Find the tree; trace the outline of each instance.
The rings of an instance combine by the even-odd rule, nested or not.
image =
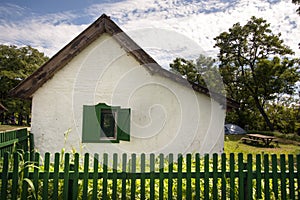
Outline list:
[[[283,133],[295,133],[298,127],[297,124],[297,117],[298,111],[297,104],[296,102],[300,100],[294,96],[287,96],[283,95],[285,96],[281,96],[276,100],[277,102],[275,105],[274,103],[266,105],[269,113],[271,114],[270,117],[271,120],[274,124],[274,128],[279,131]]]
[[[297,5],[299,5],[300,4],[300,0],[292,0],[292,4],[293,3]],[[296,11],[300,16],[300,6]]]
[[[293,3],[297,5],[300,5],[300,0],[292,0],[292,4]],[[297,15],[300,15],[300,7],[297,7],[299,8],[295,11],[299,14]],[[298,44],[299,46],[300,49],[300,43]]]
[[[19,125],[22,125],[24,118],[27,118],[27,121],[29,121],[30,107],[31,102],[28,100],[23,100],[12,98],[8,96],[8,92],[17,85],[24,79],[32,73],[48,59],[44,54],[33,48],[29,46],[21,47],[19,48],[15,46],[0,45],[0,102],[9,110],[0,114],[0,123],[6,123],[11,120],[13,124],[16,116]]]
[[[211,91],[217,93],[222,93],[224,92],[224,88],[222,80],[222,78],[219,73],[218,68],[216,61],[212,58],[201,54],[195,61],[189,60],[187,60],[183,58],[176,58],[170,65],[171,71],[178,74],[182,75],[185,78],[190,82],[198,84],[206,87]]]
[[[257,109],[263,118],[269,129],[273,131],[274,127],[266,111],[266,104],[276,98],[278,94],[293,94],[296,82],[299,80],[299,60],[282,56],[293,55],[293,51],[287,46],[283,44],[283,40],[280,39],[280,34],[274,34],[270,29],[270,24],[261,18],[257,18],[253,16],[243,27],[238,23],[234,24],[232,28],[227,32],[222,33],[214,39],[216,42],[215,47],[219,47],[220,51],[218,57],[220,61],[219,69],[227,90],[227,95],[241,103],[242,107],[238,112],[247,112],[247,109]]]

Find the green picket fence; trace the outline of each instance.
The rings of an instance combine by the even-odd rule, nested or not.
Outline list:
[[[34,143],[33,140],[33,134],[28,132],[27,129],[28,128],[22,128],[20,129],[13,130],[9,131],[6,131],[0,132],[0,157],[2,157],[3,156],[5,152],[11,152],[11,153],[17,150],[22,149],[24,152],[33,150]]]
[[[166,156],[162,154],[156,156],[152,154],[148,155],[124,154],[119,157],[116,153],[112,155],[104,154],[100,158],[98,154],[93,155],[87,154],[81,156],[77,153],[73,154],[67,153],[63,155],[57,153],[52,156],[47,152],[42,159],[38,152],[33,155],[26,152],[23,156],[19,153],[10,154],[6,153],[3,158],[0,172],[1,184],[0,199],[118,199],[299,199],[300,171],[300,155],[279,155],[259,155],[227,154],[209,156],[209,155],[192,154],[174,156],[170,154]],[[34,161],[29,161],[31,157]]]

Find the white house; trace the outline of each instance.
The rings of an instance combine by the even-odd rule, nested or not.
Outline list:
[[[187,82],[185,79],[164,69],[126,34],[106,15],[103,15],[81,33],[29,77],[11,91],[11,95],[22,98],[32,98],[32,120],[31,131],[34,135],[36,148],[42,153],[47,152],[58,152],[63,148],[74,148],[78,151],[94,153],[175,153],[205,153],[222,152],[224,143],[224,123],[226,107],[236,107],[236,103],[220,95],[211,95],[207,88]],[[68,137],[64,136],[67,131]]]

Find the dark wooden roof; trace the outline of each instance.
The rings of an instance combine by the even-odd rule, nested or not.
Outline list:
[[[221,104],[231,107],[239,107],[238,103],[219,94],[213,94],[212,96],[208,89],[199,85],[188,83],[184,78],[164,69],[148,54],[139,46],[124,32],[107,16],[104,14],[99,18],[56,54],[49,60],[26,79],[21,82],[21,83],[9,92],[11,96],[22,98],[31,98],[33,93],[47,81],[53,77],[57,71],[61,69],[84,49],[104,33],[110,34],[121,46],[126,52],[130,54],[152,74],[159,74],[164,77],[166,77],[206,95],[210,96]]]

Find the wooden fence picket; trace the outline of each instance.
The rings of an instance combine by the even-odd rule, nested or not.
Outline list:
[[[84,155],[84,168],[83,183],[82,195],[82,199],[88,199],[88,191],[89,175],[89,155],[90,154],[86,153]]]
[[[191,154],[187,154],[186,157],[186,171],[187,175],[186,180],[186,199],[192,199],[192,183],[191,183],[192,178],[191,171],[192,165],[191,161],[192,163],[192,158]]]
[[[183,178],[182,173],[182,169],[183,155],[181,154],[178,155],[177,165],[178,169],[177,174],[178,172],[177,181],[177,199],[182,199],[182,180]]]
[[[3,167],[2,168],[1,189],[1,196],[0,194],[1,199],[6,199],[7,193],[8,182],[9,162],[9,154],[7,151],[4,155]]]
[[[159,156],[159,199],[162,200],[164,199],[164,156],[165,155],[161,154]]]
[[[122,189],[121,187],[122,191],[122,200],[125,200],[126,198],[126,180],[127,176],[126,178],[127,164],[127,154],[123,154],[122,157]]]
[[[269,158],[267,154],[265,155],[264,156],[264,166],[265,178],[264,187],[265,193],[264,191],[265,195],[265,199],[268,200],[270,199],[270,189],[269,184],[270,186],[269,177]]]
[[[298,194],[297,199],[300,199],[300,154],[299,154],[295,157],[297,158],[296,161],[297,164],[296,165],[297,170],[296,174],[297,184],[296,190]]]
[[[286,196],[286,182],[287,184],[286,175],[286,166],[285,155],[280,155],[280,162],[281,178],[281,199],[287,199]]]
[[[204,197],[205,199],[209,199],[209,156],[207,153],[204,157]]]
[[[74,169],[71,169],[74,171],[74,175],[72,180],[73,182],[72,189],[69,190],[72,192],[72,198],[73,200],[77,200],[78,198],[78,189],[79,173],[79,154],[77,153],[75,153],[74,158]]]
[[[195,166],[196,164],[195,171],[196,175],[195,176],[195,199],[200,199],[201,192],[200,191],[200,179],[201,181],[200,176],[200,155],[201,154],[197,153],[195,155]]]
[[[98,172],[99,160],[99,156],[98,154],[94,154],[94,161],[93,170],[94,168],[93,173],[93,182],[92,195],[92,199],[97,199],[98,189]]]
[[[54,163],[53,178],[53,194],[52,198],[54,199],[58,199],[59,193],[59,170],[60,164],[59,166],[60,162],[60,155],[59,153],[55,153]]]
[[[63,187],[63,199],[69,199],[69,184],[70,178],[69,180],[70,175],[69,170],[70,172],[70,154],[68,153],[67,152],[64,156],[64,166]]]
[[[261,188],[261,182],[262,178],[261,169],[261,156],[262,155],[258,154],[256,156],[256,174],[257,172],[256,179],[256,188]],[[258,199],[262,199],[262,191],[260,190],[256,190],[256,198]]]
[[[34,167],[33,178],[33,185],[35,189],[35,196],[39,195],[38,194],[39,182],[39,171],[40,157],[38,152],[34,153],[30,153],[32,154],[36,154],[33,156],[34,160],[34,164],[33,162]]]
[[[289,177],[289,191],[290,189],[289,194],[290,194],[289,198],[291,199],[295,199],[295,184],[294,180],[295,178],[294,174],[295,176],[294,169],[294,159],[293,155],[288,155],[288,165],[289,171],[288,169],[289,173],[288,175]]]
[[[14,153],[13,156],[13,164],[12,181],[12,189],[11,191],[12,195],[12,199],[14,200],[18,198],[17,196],[18,192],[19,180],[19,155],[18,153]]]
[[[142,153],[141,156],[141,167],[140,171],[141,170],[140,191],[140,195],[141,199],[146,199],[146,192],[145,188],[146,182],[145,180],[146,178],[145,174],[146,170],[146,158],[144,153]]]
[[[226,199],[226,189],[227,185],[226,172],[226,154],[222,154],[221,157],[221,199],[224,200]]]
[[[113,169],[112,182],[113,180],[112,187],[112,199],[117,199],[117,186],[118,178],[117,180],[118,164],[118,154],[114,153],[116,154],[113,154]]]
[[[154,199],[155,198],[154,193],[155,195],[155,181],[154,177],[155,173],[155,158],[154,154],[150,154],[150,199]],[[122,189],[124,190],[123,187]]]
[[[173,154],[169,154],[168,157],[168,199],[172,199],[173,195],[173,173],[174,165],[173,167],[174,159]]]
[[[246,172],[247,177],[245,186],[246,190],[246,198],[249,200],[251,200],[253,197],[253,181],[252,183],[253,177],[253,168],[252,170],[253,165],[252,154],[248,154],[247,157],[247,174]]]
[[[108,172],[108,154],[105,153],[103,156],[103,166],[102,164],[103,171],[102,186],[102,197],[103,199],[107,199],[107,184],[108,186],[107,182],[108,176],[107,178],[108,174],[107,176]]]
[[[212,194],[213,198],[214,199],[219,199],[218,194],[218,190],[217,186],[218,182],[218,156],[217,154],[213,154],[213,178],[212,176],[213,180],[213,187],[212,191],[213,195]]]
[[[279,198],[278,193],[279,195],[278,190],[278,178],[277,163],[277,158],[276,154],[275,154],[271,156],[272,162],[272,172],[273,180],[272,178],[273,190],[275,198],[276,199],[278,199]]]

